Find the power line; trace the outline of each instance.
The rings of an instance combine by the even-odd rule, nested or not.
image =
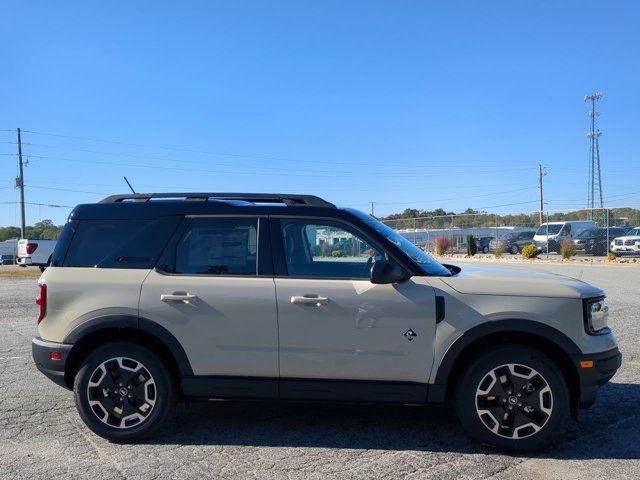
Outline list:
[[[122,184],[85,183],[73,182],[49,181],[39,181],[37,182],[30,182],[26,184],[27,187],[40,186],[38,187],[47,186],[41,184],[67,185],[84,186],[111,187],[116,187],[121,188]],[[436,191],[441,190],[451,191],[451,187],[444,185],[437,185],[426,187],[410,187],[384,188],[384,192],[391,191],[422,191],[426,190],[431,191]],[[156,191],[165,189],[182,190],[206,191],[209,187],[197,188],[193,186],[181,187],[174,184],[165,186],[141,184],[143,185],[136,185],[141,188],[147,188]],[[340,189],[322,188],[322,192],[380,192],[380,187],[375,188],[367,188],[363,189],[351,188]],[[500,187],[505,185],[505,182],[494,184],[478,184],[471,186],[465,187],[466,190],[477,188],[485,189],[489,187]],[[530,181],[509,183],[510,186],[530,185]]]
[[[118,141],[67,135],[27,130],[23,130],[24,133],[61,138],[93,142],[107,144],[164,150],[218,156],[224,156],[236,158],[249,158],[265,160],[271,160],[301,163],[311,163],[316,164],[321,163],[330,164],[343,165],[346,163],[341,161],[334,162],[322,160],[317,160],[297,159],[270,155],[242,154],[223,152],[217,152],[191,148],[146,144],[131,142]],[[349,162],[350,165],[371,166],[373,162]],[[456,165],[462,168],[474,168],[476,164],[468,165]],[[397,167],[398,163],[391,163],[385,165],[393,167]],[[383,166],[385,164],[373,163],[377,166]],[[62,147],[53,147],[56,148],[64,148]]]
[[[73,151],[103,155],[165,161],[211,165],[230,166],[232,167],[243,166],[236,163],[231,164],[227,163],[213,163],[209,161],[199,161],[142,155],[114,152],[108,152],[95,150],[44,144],[22,142],[23,144],[38,147]],[[344,166],[346,162],[334,162],[322,160],[295,160],[281,159],[281,161],[288,161],[318,164],[332,164]],[[290,170],[290,167],[283,168],[271,167],[261,167],[247,164],[247,168],[254,168],[280,170]],[[476,167],[476,165],[471,165],[455,164],[454,166],[459,169],[463,169]],[[349,165],[371,166],[370,162],[363,163],[349,162]],[[398,167],[397,163],[385,164],[375,163],[375,166],[381,166]],[[514,164],[512,165],[526,167],[530,164]],[[501,165],[494,165],[497,168]],[[440,168],[446,168],[446,166]]]
[[[529,191],[535,188],[532,187],[530,188],[520,189],[489,193],[477,195],[467,196],[460,196],[449,198],[440,198],[429,200],[408,201],[404,202],[375,202],[376,205],[400,205],[422,203],[430,203],[448,201],[456,200],[461,199],[466,199],[479,198],[483,197],[500,195],[509,193]],[[356,204],[362,206],[372,204],[369,202],[365,204]]]
[[[65,205],[48,204],[42,203],[29,202],[23,202],[26,204],[24,205],[42,206],[56,208],[74,208],[73,206]],[[22,202],[15,201],[17,202],[1,201],[0,200],[0,204],[14,205],[19,204]]]
[[[234,175],[256,175],[256,172],[237,172],[216,170],[200,169],[193,169],[177,167],[168,167],[157,165],[149,165],[130,163],[112,162],[108,162],[96,160],[85,160],[39,155],[29,155],[29,158],[34,158],[83,163],[94,165],[100,165],[119,166],[160,170],[179,171],[202,173],[227,174]],[[381,177],[414,178],[417,176],[427,177],[442,176],[449,176],[452,172],[436,173],[410,172],[404,173],[394,173],[382,172],[378,173],[364,172],[340,172],[340,175],[354,175],[360,178],[365,177]],[[315,172],[303,173],[277,173],[265,172],[259,174],[262,175],[296,177],[310,177],[335,178],[337,172],[328,172],[327,170],[328,175],[319,175]],[[456,175],[495,175],[495,170],[488,171],[471,171],[457,172]],[[503,170],[503,172],[518,172],[536,169],[533,167],[512,169]]]

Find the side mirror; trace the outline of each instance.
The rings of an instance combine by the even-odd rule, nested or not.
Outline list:
[[[371,269],[371,274],[370,278],[372,283],[377,284],[387,284],[400,283],[410,278],[410,275],[401,267],[394,262],[383,260],[375,261]]]

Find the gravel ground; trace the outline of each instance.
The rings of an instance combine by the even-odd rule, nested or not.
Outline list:
[[[244,402],[214,402],[180,407],[160,438],[141,445],[120,446],[103,440],[84,427],[75,410],[71,393],[53,384],[34,368],[30,353],[30,339],[35,333],[35,279],[0,279],[0,466],[1,479],[26,478],[133,478],[137,479],[162,478],[291,478],[336,479],[359,478],[409,479],[438,478],[557,479],[640,478],[640,356],[638,314],[640,307],[640,268],[581,265],[546,265],[518,265],[518,268],[552,271],[578,277],[605,288],[609,296],[613,323],[624,357],[623,366],[611,383],[604,387],[594,408],[582,412],[579,424],[569,420],[564,442],[538,454],[526,456],[503,455],[474,445],[463,433],[452,411],[445,407],[405,407]],[[504,268],[499,263],[490,267]]]

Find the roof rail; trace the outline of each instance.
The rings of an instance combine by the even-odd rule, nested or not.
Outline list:
[[[308,195],[275,194],[261,193],[232,193],[189,192],[185,193],[147,193],[125,194],[113,195],[105,198],[98,203],[146,202],[153,199],[179,199],[191,201],[224,200],[230,200],[243,201],[255,203],[283,203],[288,206],[309,206],[335,208],[335,205],[316,196]]]

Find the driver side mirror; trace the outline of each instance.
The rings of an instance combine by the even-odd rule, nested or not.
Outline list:
[[[385,260],[379,260],[374,262],[371,270],[371,274],[370,278],[372,283],[377,284],[387,284],[400,283],[409,279],[410,275],[404,269],[394,262]]]

